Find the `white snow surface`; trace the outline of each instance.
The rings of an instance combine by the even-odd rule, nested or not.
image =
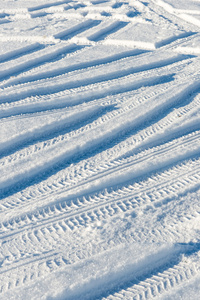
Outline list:
[[[200,299],[200,0],[194,0],[88,0],[84,1],[58,0],[0,0],[0,238],[0,300],[80,300],[159,299],[166,300],[177,299]]]

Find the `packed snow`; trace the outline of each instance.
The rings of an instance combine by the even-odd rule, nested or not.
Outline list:
[[[0,300],[80,300],[159,299],[163,300],[200,299],[200,0],[194,0],[90,0],[81,1],[61,0],[0,0],[0,226]]]

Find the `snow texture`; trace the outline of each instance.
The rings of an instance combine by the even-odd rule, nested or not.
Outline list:
[[[128,0],[124,1],[114,0],[0,0],[0,206],[0,300],[93,300],[102,299],[106,300],[199,299],[200,291],[200,62],[200,0]]]

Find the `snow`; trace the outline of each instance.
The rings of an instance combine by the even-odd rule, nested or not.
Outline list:
[[[54,300],[125,299],[199,299],[200,283],[200,118],[200,1],[194,0],[136,0],[132,1],[104,0],[73,1],[69,0],[36,1],[18,0],[0,0],[0,206],[0,299],[22,300],[31,299]]]

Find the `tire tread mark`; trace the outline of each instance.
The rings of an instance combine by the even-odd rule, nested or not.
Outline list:
[[[54,205],[49,206],[37,211],[13,218],[5,222],[0,223],[1,236],[9,234],[9,232],[21,231],[21,228],[27,228],[31,226],[35,226],[40,223],[43,224],[52,222],[52,218],[56,222],[65,218],[73,218],[73,214],[80,215],[84,212],[86,215],[91,211],[95,212],[96,218],[98,214],[105,214],[105,210],[109,216],[110,215],[114,214],[118,211],[122,211],[124,212],[135,209],[145,207],[149,204],[157,206],[163,203],[165,199],[169,199],[177,196],[177,186],[179,186],[179,194],[182,193],[190,187],[200,184],[200,178],[199,161],[193,161],[179,166],[173,170],[167,171],[152,179],[151,185],[149,185],[149,181],[139,183],[140,188],[138,193],[138,188],[133,185],[129,185],[126,189],[122,188],[115,191],[99,193],[92,196],[79,198],[72,201],[70,205],[69,205],[68,201],[63,201]],[[190,184],[185,185],[185,181],[190,182]],[[173,183],[176,177],[176,184]],[[165,193],[162,192],[164,188]]]
[[[21,197],[17,199],[18,204],[15,205],[14,204],[12,201],[10,205],[7,200],[4,205],[4,203],[1,203],[1,206],[3,210],[5,209],[9,209],[13,207],[14,209],[16,205],[18,205],[17,206],[24,202],[27,202],[29,198],[31,200],[34,195],[30,195],[30,197],[27,195],[22,195]],[[85,176],[89,176],[88,171],[91,167],[90,168],[90,164],[88,164],[88,167],[86,164],[86,169],[81,169],[84,171],[84,175],[81,171],[82,174],[80,174],[80,179],[81,181],[81,177],[85,178]],[[103,166],[98,162],[99,166],[96,165],[94,169],[97,173],[101,171],[99,170],[102,168],[106,168],[106,166],[104,163]],[[120,160],[119,159],[114,161],[111,163],[116,165],[119,164],[119,165],[124,163],[124,159]],[[69,178],[67,175],[67,177],[62,183],[64,186],[65,187],[67,182],[69,185]],[[53,188],[52,183],[51,185],[46,184],[44,187],[50,188],[49,189],[51,193]],[[42,194],[37,190],[36,194],[36,198],[37,197]],[[55,188],[55,190],[58,190],[59,188],[56,181]],[[195,103],[192,103],[192,107],[197,104],[195,100]],[[74,173],[74,166],[72,170]],[[80,165],[77,167],[80,168]],[[71,184],[73,184],[73,180],[72,182]],[[13,159],[15,160],[14,156]],[[199,103],[199,98],[198,101]],[[109,162],[108,165],[109,167]],[[73,179],[73,177],[71,178]]]
[[[127,288],[112,294],[106,297],[102,298],[102,300],[121,299],[141,299],[143,300],[152,299],[176,287],[184,282],[188,281],[197,275],[199,270],[199,266],[197,267],[194,262],[190,265],[181,262],[172,268],[170,268],[162,273],[158,273],[158,275],[154,275],[139,283]]]

